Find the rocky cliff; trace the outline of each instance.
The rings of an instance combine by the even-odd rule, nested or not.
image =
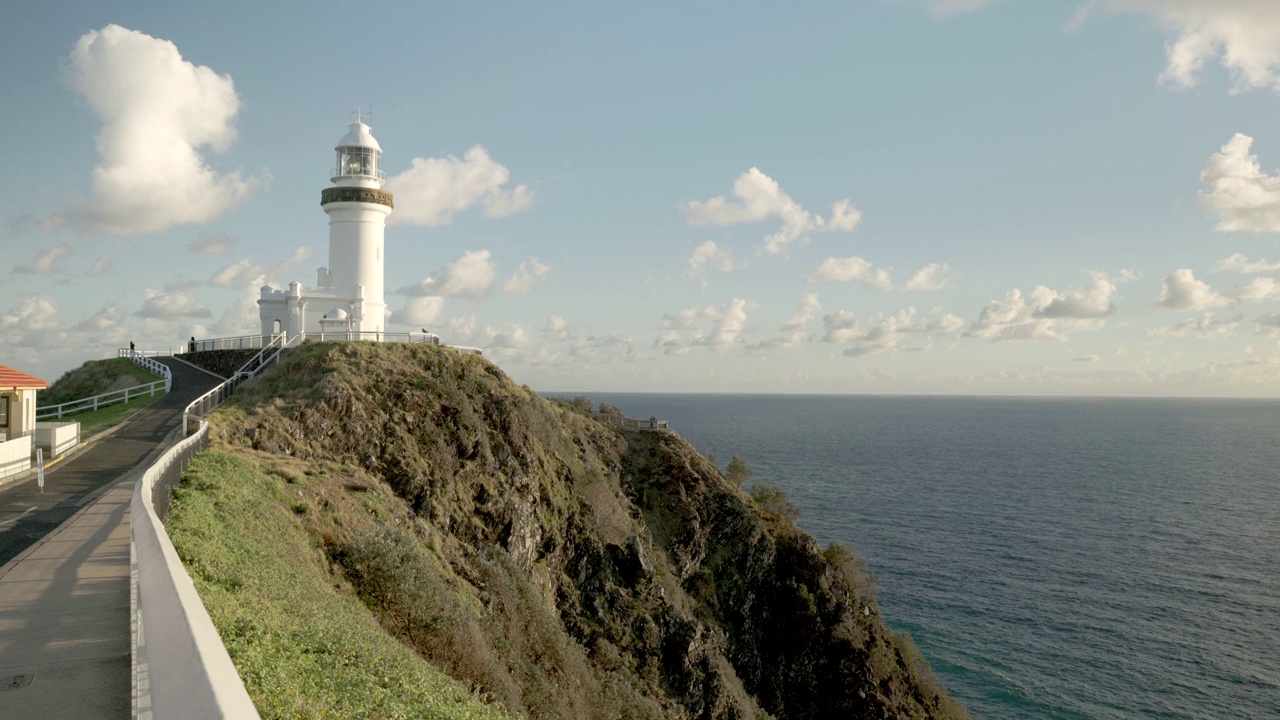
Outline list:
[[[968,717],[936,683],[911,643],[885,627],[865,570],[850,549],[821,546],[792,522],[785,499],[765,489],[754,497],[728,482],[718,469],[673,432],[616,430],[515,384],[486,359],[426,345],[323,344],[290,350],[277,367],[246,386],[213,418],[214,447],[273,468],[286,484],[291,473],[329,479],[296,490],[303,503],[294,508],[332,573],[334,583],[357,595],[384,626],[426,660],[490,698],[511,714],[531,717],[814,718],[913,718]]]

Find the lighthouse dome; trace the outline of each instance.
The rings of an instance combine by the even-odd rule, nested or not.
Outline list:
[[[381,152],[381,147],[371,133],[371,128],[361,121],[357,121],[349,126],[349,132],[342,137],[336,148],[349,147],[357,147],[370,148]]]
[[[324,314],[324,319],[335,320],[339,320],[344,321],[348,319],[348,314],[346,310],[339,308],[335,308]]]

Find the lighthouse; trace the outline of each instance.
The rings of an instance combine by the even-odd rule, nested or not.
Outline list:
[[[321,190],[321,206],[329,218],[329,265],[318,269],[316,286],[308,288],[295,280],[285,291],[263,286],[258,302],[263,335],[287,332],[292,336],[302,333],[349,333],[358,338],[383,333],[387,307],[384,298],[384,235],[386,221],[393,209],[393,194],[382,189],[386,177],[381,168],[381,147],[359,115],[335,147],[336,163],[330,178],[332,185]]]

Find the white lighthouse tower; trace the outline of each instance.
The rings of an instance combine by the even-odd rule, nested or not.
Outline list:
[[[384,295],[384,234],[386,220],[393,208],[393,195],[382,189],[385,175],[380,167],[381,148],[360,116],[336,145],[337,163],[331,175],[332,186],[322,190],[321,204],[329,219],[329,266],[318,270],[316,288],[306,288],[295,281],[285,291],[263,286],[259,302],[263,335],[287,332],[292,336],[301,333],[350,333],[357,338],[383,333],[386,314]]]

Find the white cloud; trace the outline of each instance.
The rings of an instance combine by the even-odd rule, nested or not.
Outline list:
[[[1110,11],[1146,14],[1175,34],[1175,39],[1166,45],[1166,65],[1159,79],[1176,87],[1187,88],[1195,86],[1206,63],[1217,61],[1231,74],[1233,92],[1270,88],[1280,91],[1280,5],[1270,0],[1105,0],[1105,5]]]
[[[13,271],[17,274],[34,274],[41,275],[50,274],[61,270],[62,261],[75,253],[74,249],[69,245],[64,243],[53,247],[38,251],[31,263],[24,265],[15,265]]]
[[[661,334],[654,345],[668,354],[683,354],[693,347],[706,347],[718,352],[722,352],[732,346],[741,343],[747,319],[748,302],[739,298],[734,298],[722,306],[708,306],[704,308],[689,308],[663,317],[662,328],[667,331]]]
[[[447,264],[436,273],[416,285],[400,288],[396,292],[414,297],[434,296],[464,300],[479,301],[488,297],[496,277],[496,271],[489,249],[488,250],[467,251]]]
[[[797,347],[805,341],[808,335],[807,330],[809,324],[821,309],[821,305],[815,293],[805,293],[802,298],[795,312],[779,331],[760,342],[750,346],[748,349],[758,351],[763,350],[786,349]]]
[[[1010,290],[1002,299],[990,301],[967,331],[966,336],[991,338],[994,342],[1038,339],[1066,341],[1065,331],[1097,329],[1103,326],[1104,319],[1115,312],[1114,297],[1118,289],[1118,283],[1137,278],[1137,274],[1124,270],[1116,277],[1096,271],[1090,273],[1093,282],[1085,288],[1071,287],[1061,293],[1044,286],[1037,286],[1026,295],[1017,289]]]
[[[906,283],[905,289],[911,291],[938,291],[951,287],[950,269],[946,264],[929,263],[919,269]]]
[[[880,314],[873,319],[870,327],[864,333],[851,312],[841,311],[824,316],[824,342],[848,344],[842,353],[848,357],[859,357],[884,352],[892,352],[900,350],[925,350],[931,347],[932,338],[953,333],[964,326],[964,320],[956,315],[945,313],[929,319],[916,320],[917,311],[913,306],[892,315]],[[924,344],[906,347],[902,344],[911,336],[925,337]]]
[[[887,270],[874,267],[868,260],[854,256],[845,258],[828,257],[806,280],[811,284],[826,282],[848,282],[854,280],[862,280],[865,288],[883,291],[891,290],[893,285]]]
[[[1243,320],[1243,316],[1238,314],[1228,318],[1221,318],[1211,311],[1200,317],[1187,319],[1171,327],[1159,328],[1148,331],[1148,335],[1159,336],[1180,336],[1193,335],[1206,338],[1216,338],[1234,334],[1237,325]]]
[[[1158,307],[1174,310],[1199,310],[1228,304],[1230,299],[1214,291],[1208,284],[1196,279],[1191,269],[1183,268],[1174,271],[1165,278],[1162,290],[1156,302]]]
[[[528,296],[533,292],[537,285],[544,281],[552,269],[550,265],[542,262],[537,257],[531,257],[526,261],[522,261],[517,270],[503,285],[502,292],[506,294],[518,296]]]
[[[1243,253],[1235,253],[1213,264],[1213,272],[1235,272],[1243,274],[1252,274],[1280,270],[1280,262],[1270,262],[1264,259],[1251,261]]]
[[[1257,156],[1250,153],[1253,138],[1238,132],[1220,151],[1209,158],[1201,172],[1201,182],[1205,187],[1199,192],[1202,206],[1219,216],[1215,228],[1220,231],[1280,231],[1280,177],[1264,174]]]
[[[229,264],[215,272],[208,281],[215,287],[250,287],[256,290],[269,282],[276,281],[282,273],[306,261],[311,255],[311,248],[298,247],[290,257],[270,267],[259,266],[246,259]]]
[[[689,260],[690,272],[695,275],[699,274],[706,268],[710,268],[721,274],[730,274],[738,267],[728,249],[719,247],[714,241],[706,241],[697,247]]]
[[[209,232],[203,234],[195,241],[186,246],[189,251],[196,254],[213,255],[225,253],[236,241],[224,232]]]
[[[175,283],[158,290],[150,288],[143,290],[144,302],[141,308],[133,314],[138,317],[160,320],[184,318],[208,318],[213,316],[210,310],[199,301],[195,294],[195,286]]]
[[[1228,304],[1230,300],[1216,292],[1205,282],[1196,280],[1196,274],[1188,268],[1181,268],[1171,273],[1165,279],[1165,285],[1156,301],[1156,306],[1169,310],[1201,310]]]
[[[1230,297],[1241,302],[1258,302],[1270,299],[1280,294],[1280,283],[1270,277],[1258,277],[1246,285],[1237,287],[1230,291]]]
[[[762,251],[773,254],[780,253],[793,243],[804,239],[807,233],[815,231],[851,231],[861,221],[861,215],[847,199],[834,203],[830,221],[812,214],[789,196],[774,180],[753,166],[735,180],[731,193],[734,199],[718,196],[705,201],[691,201],[684,206],[683,211],[690,224],[725,226],[776,219],[782,223],[778,231],[765,237]]]
[[[233,122],[240,106],[231,77],[185,60],[173,43],[112,24],[81,36],[71,53],[70,80],[103,124],[95,142],[101,162],[92,170],[90,203],[62,217],[50,218],[49,226],[69,220],[91,231],[121,234],[158,232],[180,224],[206,222],[246,200],[260,180],[243,178],[239,172],[218,173],[208,166],[200,150],[226,151],[237,137]]]
[[[413,158],[410,169],[386,180],[386,189],[394,193],[396,207],[388,222],[435,226],[450,224],[454,215],[478,204],[483,205],[489,217],[501,217],[529,210],[532,204],[533,192],[523,183],[510,188],[510,171],[503,165],[492,159],[484,147],[476,144],[460,159],[451,155],[444,158]]]
[[[445,304],[445,298],[437,296],[415,296],[407,298],[405,307],[394,312],[390,319],[390,323],[406,326],[417,326],[427,329],[425,326],[435,323],[441,314]]]

